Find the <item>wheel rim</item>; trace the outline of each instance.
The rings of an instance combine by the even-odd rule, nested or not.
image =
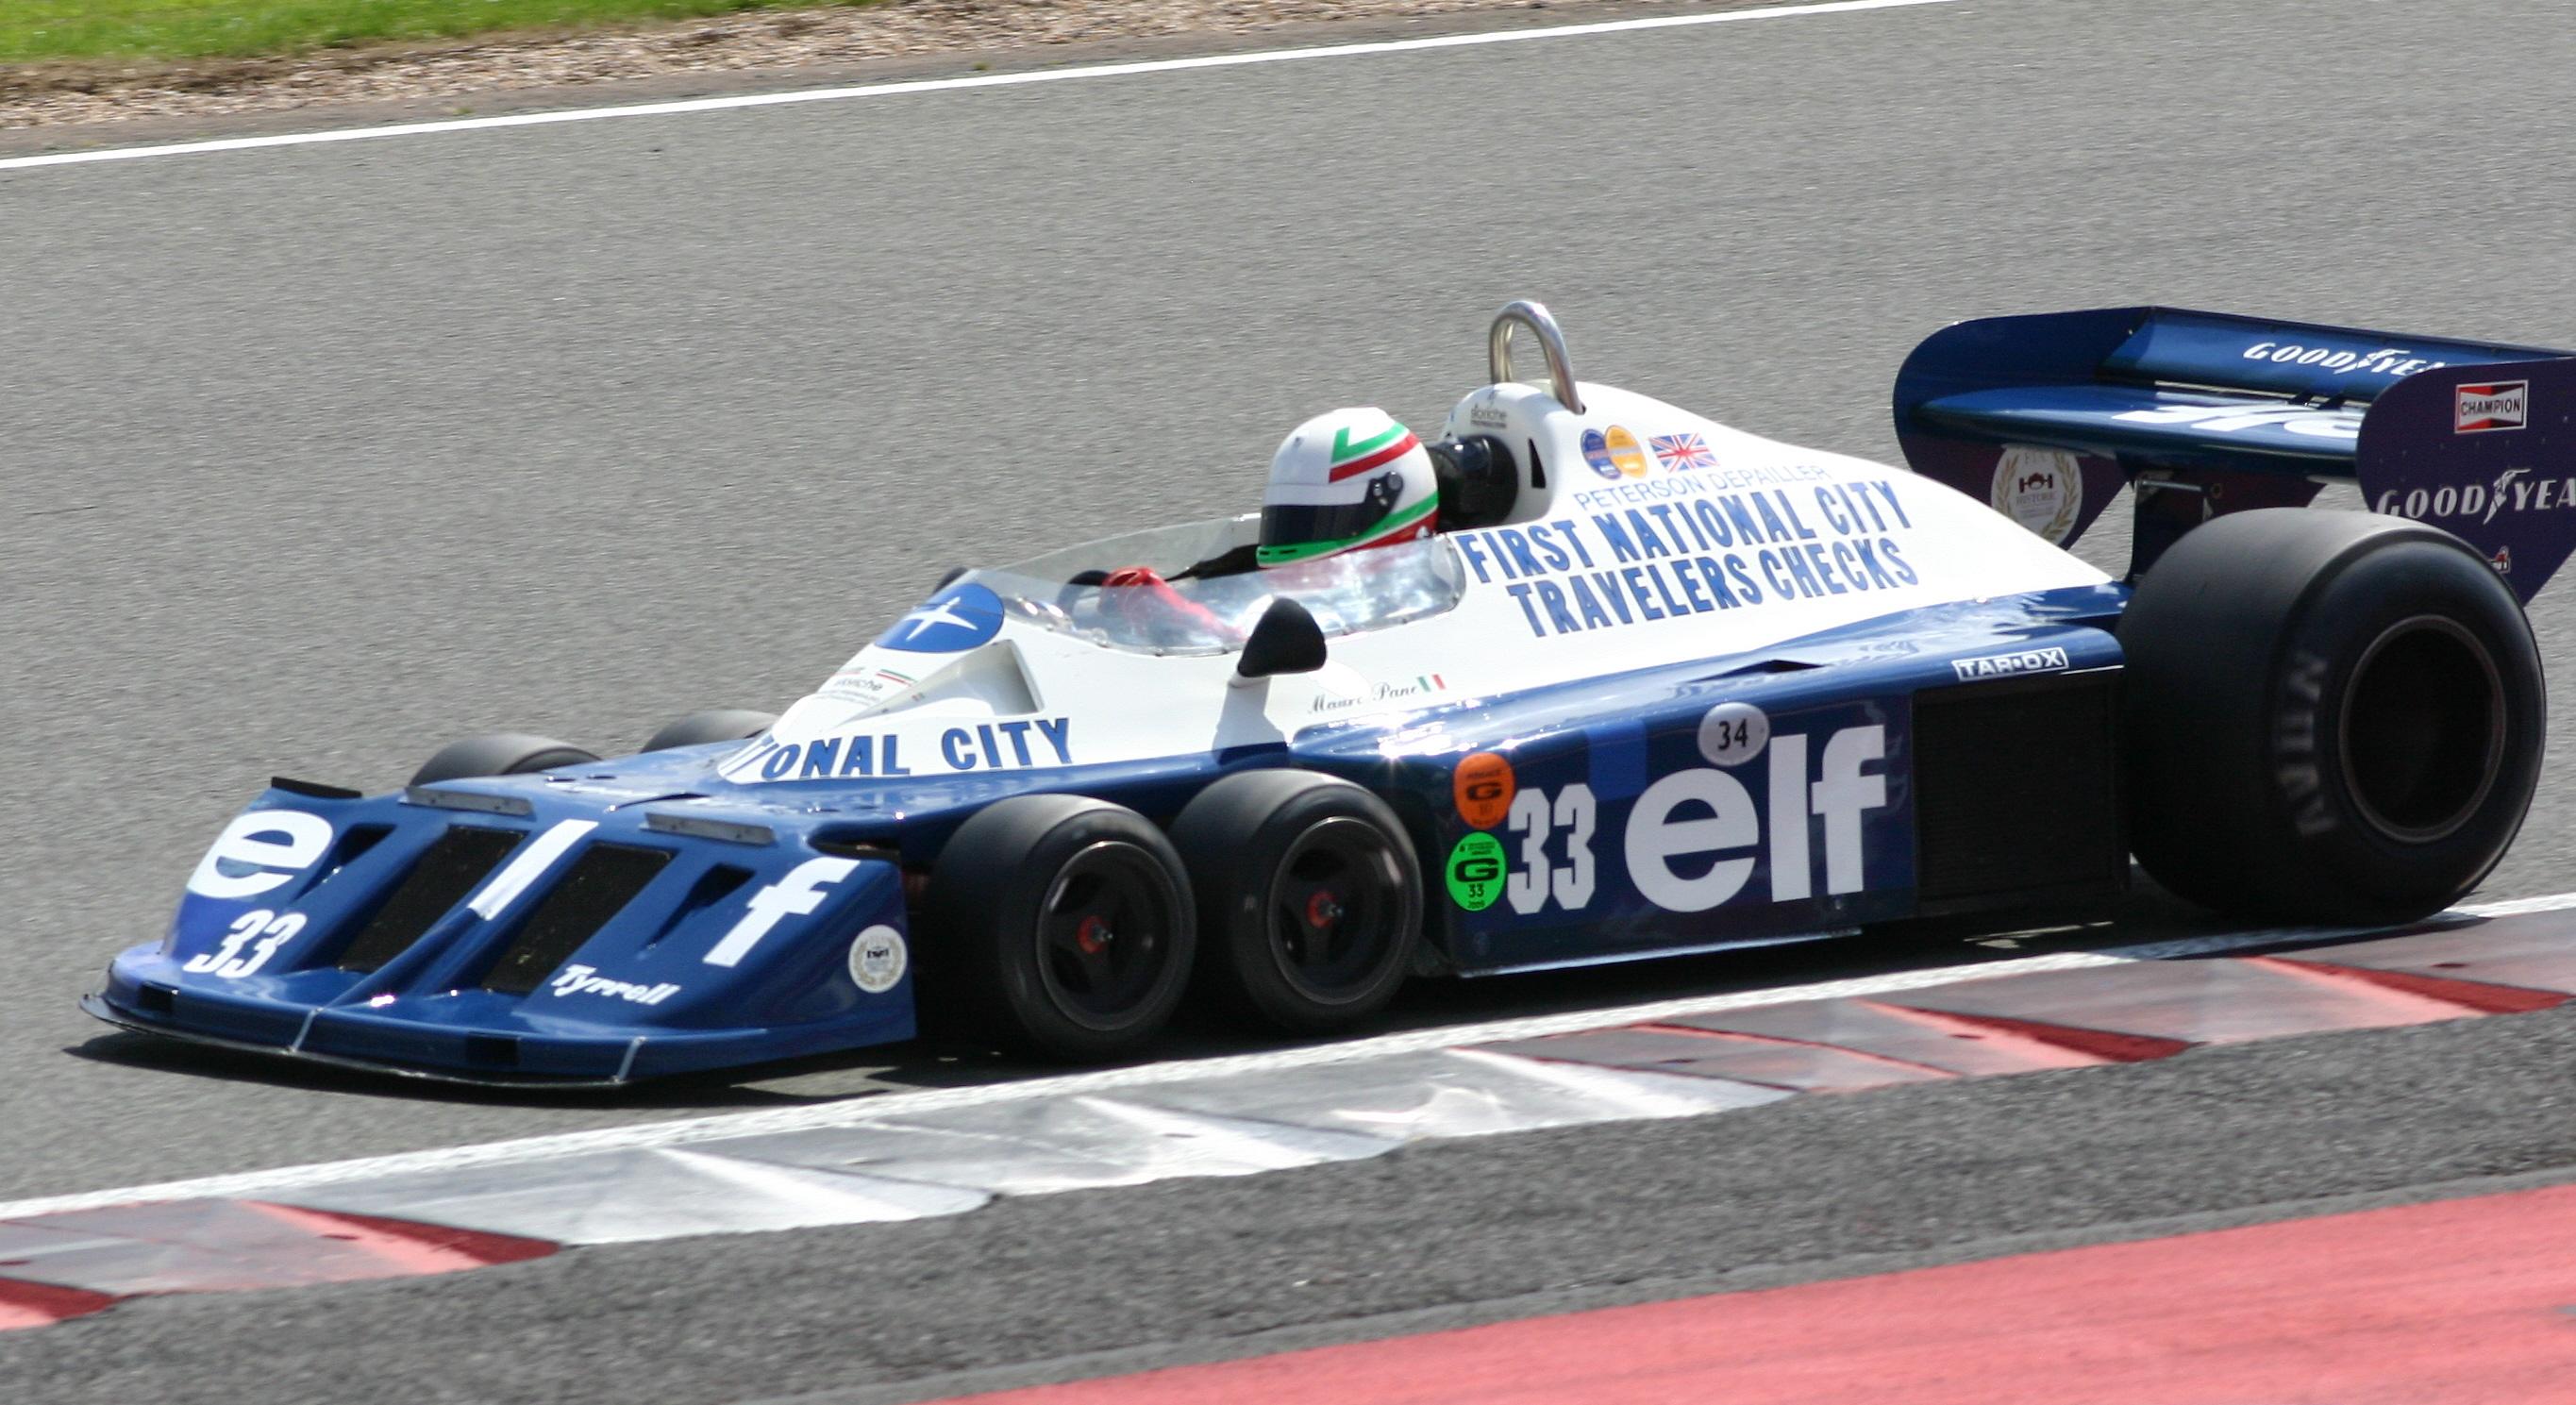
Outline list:
[[[1345,816],[1317,821],[1288,847],[1275,871],[1263,913],[1270,954],[1284,978],[1303,996],[1322,1005],[1359,998],[1373,984],[1406,919],[1402,859],[1377,827]]]
[[[1039,978],[1052,1005],[1070,1020],[1094,1030],[1118,1029],[1132,1022],[1161,988],[1170,963],[1178,895],[1156,857],[1134,844],[1107,839],[1081,850],[1057,872],[1041,908],[1037,929]]]
[[[2505,692],[2498,667],[2484,642],[2452,619],[2420,615],[2392,625],[2364,651],[2344,692],[2339,729],[2341,758],[2350,793],[2365,820],[2392,837],[2411,842],[2433,842],[2455,833],[2477,814],[2501,774],[2506,728]]]

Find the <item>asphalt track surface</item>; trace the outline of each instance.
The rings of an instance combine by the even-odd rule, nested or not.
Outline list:
[[[1973,0],[1956,5],[855,102],[0,173],[1,732],[14,739],[1,809],[0,1196],[35,1195],[665,1117],[882,1087],[880,1059],[679,1088],[624,1102],[418,1096],[367,1082],[187,1059],[91,1025],[70,1006],[114,948],[155,935],[205,838],[271,771],[382,788],[452,734],[523,727],[610,749],[695,706],[793,698],[954,564],[1249,504],[1276,435],[1323,406],[1372,401],[1427,424],[1481,373],[1483,322],[1509,296],[1543,297],[1567,324],[1581,370],[1779,437],[1892,458],[1886,386],[1915,339],[1956,317],[2150,301],[2544,344],[2576,343],[2576,289],[2563,276],[2576,32],[2548,5]],[[101,1318],[0,1339],[0,1377],[47,1399],[333,1399],[361,1372],[439,1399],[889,1399],[1719,1286],[1795,1279],[2455,1190],[2465,1177],[2566,1175],[2576,1018],[2560,1013],[2199,1052],[2165,1063],[1804,1100],[1723,1118],[1449,1144],[1359,1165],[1006,1203],[958,1220],[604,1250],[435,1281],[131,1304]],[[1418,993],[1401,1018],[1426,1021],[1967,955],[1953,932],[1917,944]],[[2576,823],[2562,710],[2539,803],[2486,899],[2564,890]],[[2576,608],[2563,584],[2533,610],[2546,656],[2576,659]],[[898,1080],[989,1076],[907,1053]]]

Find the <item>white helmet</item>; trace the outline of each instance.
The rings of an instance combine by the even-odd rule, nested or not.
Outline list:
[[[1309,420],[1290,433],[1274,455],[1264,501],[1257,560],[1261,566],[1278,566],[1350,550],[1430,536],[1436,525],[1438,490],[1432,462],[1415,435],[1378,408],[1342,408]]]

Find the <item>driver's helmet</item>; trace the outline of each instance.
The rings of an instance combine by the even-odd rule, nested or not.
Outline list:
[[[1264,500],[1257,560],[1262,567],[1279,566],[1361,548],[1427,537],[1435,528],[1439,492],[1432,463],[1416,436],[1382,410],[1368,407],[1339,409],[1309,420],[1292,431],[1275,452]]]

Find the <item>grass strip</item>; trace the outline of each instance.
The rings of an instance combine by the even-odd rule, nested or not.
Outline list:
[[[371,43],[453,39],[497,31],[607,27],[642,21],[700,18],[749,10],[812,6],[816,0],[0,0],[0,65],[57,62],[150,61],[290,56],[332,47]]]

